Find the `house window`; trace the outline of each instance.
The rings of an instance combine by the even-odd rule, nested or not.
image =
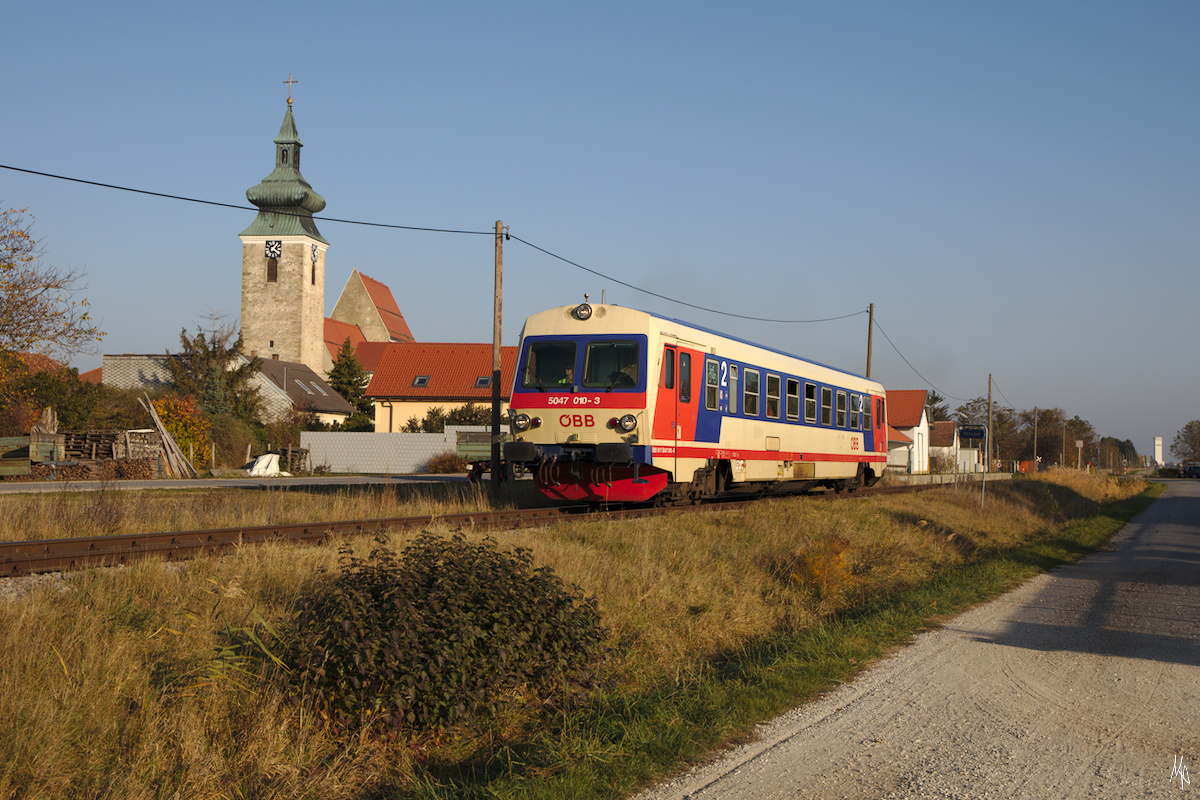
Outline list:
[[[831,388],[827,387],[821,387],[821,424],[828,426],[832,424],[832,411],[833,393]]]
[[[491,376],[481,376],[476,379],[475,388],[488,388],[491,384]]]
[[[422,388],[427,386],[430,378],[427,374],[415,377],[412,383],[412,388]]]
[[[306,393],[311,395],[314,394],[312,390],[307,387],[301,380],[295,378],[295,381],[301,388]]]
[[[799,382],[795,379],[789,378],[786,382],[787,393],[786,410],[787,419],[791,421],[797,421],[799,418]]]
[[[836,427],[843,428],[846,424],[847,398],[845,391],[837,391],[837,422]]]
[[[758,417],[759,413],[759,371],[747,368],[745,372],[743,407],[744,414],[748,416]]]
[[[766,385],[766,413],[769,418],[779,419],[780,414],[780,391],[781,385],[779,376],[768,374]]]
[[[267,260],[266,282],[276,283],[278,279],[278,259],[273,257]]]
[[[315,382],[310,382],[314,389],[323,396],[328,396],[328,395],[319,384]]]

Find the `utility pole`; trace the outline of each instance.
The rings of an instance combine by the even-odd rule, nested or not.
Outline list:
[[[869,323],[867,349],[866,372],[865,378],[871,379],[872,371],[872,361],[873,329],[874,303],[869,304]]]
[[[988,462],[985,468],[985,474],[990,471],[994,444],[993,439],[994,435],[993,430],[993,412],[992,389],[992,374],[989,374],[988,403]]]
[[[501,342],[503,225],[501,220],[495,222],[494,291],[493,362],[492,366],[491,447],[491,495],[493,504],[498,503],[501,477],[501,364]]]
[[[1035,405],[1034,412],[1034,426],[1033,449],[1034,472],[1038,472],[1037,440],[1038,426],[1038,410]]]

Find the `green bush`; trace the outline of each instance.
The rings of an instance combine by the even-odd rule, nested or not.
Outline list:
[[[300,601],[293,627],[294,648],[289,679],[301,698],[337,725],[352,728],[375,724],[428,731],[468,721],[475,715],[495,713],[509,691],[523,688],[541,697],[565,697],[594,687],[605,634],[594,598],[584,598],[577,587],[568,587],[547,567],[533,568],[530,551],[520,548],[502,553],[490,537],[477,545],[457,535],[447,540],[424,532],[397,557],[382,540],[366,561],[342,548],[339,575]]]

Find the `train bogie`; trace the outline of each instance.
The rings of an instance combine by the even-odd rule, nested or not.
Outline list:
[[[885,398],[881,385],[857,376],[684,323],[625,308],[585,304],[546,311],[529,318],[524,328],[510,411],[513,440],[505,445],[505,459],[527,465],[544,494],[559,499],[593,502],[637,502],[698,499],[737,492],[793,491],[819,487],[840,489],[872,484],[882,475],[887,455]]]

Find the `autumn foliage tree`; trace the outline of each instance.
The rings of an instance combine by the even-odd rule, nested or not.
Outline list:
[[[1200,461],[1200,420],[1193,420],[1184,425],[1176,434],[1170,448],[1170,452],[1182,462],[1195,462]]]
[[[210,457],[211,424],[194,396],[181,396],[173,394],[167,394],[153,401],[154,407],[164,427],[173,437],[183,453],[190,457],[194,453],[193,464],[204,465]]]
[[[79,352],[93,352],[103,333],[89,316],[87,299],[74,299],[82,273],[75,269],[52,266],[44,261],[44,247],[34,237],[32,231],[33,218],[27,216],[28,209],[9,209],[0,212],[0,351],[41,353],[56,357],[66,357]]]

